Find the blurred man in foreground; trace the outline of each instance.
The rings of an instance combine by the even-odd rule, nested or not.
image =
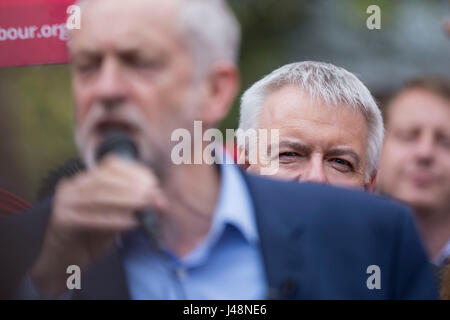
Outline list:
[[[273,176],[288,180],[306,181],[356,187],[372,190],[375,181],[383,137],[383,120],[379,109],[367,88],[351,73],[341,68],[325,63],[307,61],[286,65],[274,71],[254,84],[244,93],[241,103],[240,128],[245,131],[250,128],[279,129],[279,144],[278,148],[279,164],[278,172]],[[239,157],[248,158],[248,144],[238,145]],[[260,162],[252,164],[247,161],[248,172],[258,172],[261,166]],[[268,145],[269,150],[275,146]]]
[[[225,116],[238,89],[237,55],[239,39],[238,25],[222,1],[200,0],[98,0],[82,2],[82,29],[71,33],[69,48],[72,59],[72,79],[75,107],[77,144],[87,170],[59,183],[53,198],[27,213],[9,219],[0,225],[0,242],[7,247],[0,254],[0,262],[16,266],[0,283],[14,288],[16,280],[21,280],[14,296],[24,298],[57,298],[66,297],[89,299],[259,299],[270,298],[285,299],[358,298],[363,299],[434,298],[436,294],[426,256],[416,233],[409,213],[405,208],[355,190],[346,190],[319,185],[280,182],[244,174],[233,164],[213,165],[204,161],[176,165],[173,156],[173,133],[192,133],[194,120],[200,120],[206,128],[212,128]],[[114,155],[97,158],[111,132],[121,131],[136,144],[140,162],[121,159]],[[147,238],[136,219],[136,212],[152,208],[158,231],[154,238]],[[72,291],[67,286],[67,270],[69,266],[81,268],[81,287]],[[14,226],[16,234],[5,239],[4,232]]]
[[[387,130],[381,160],[381,169],[378,183],[381,191],[409,204],[414,210],[414,214],[426,245],[433,262],[439,266],[450,262],[450,82],[448,78],[422,78],[410,81],[399,91],[388,105],[386,110],[387,122]]]

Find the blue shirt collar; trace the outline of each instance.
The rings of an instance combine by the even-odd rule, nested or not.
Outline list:
[[[250,195],[247,186],[241,173],[235,164],[220,164],[221,174],[221,183],[220,192],[217,205],[214,214],[211,229],[212,232],[227,224],[231,224],[239,230],[249,243],[253,244],[257,244],[259,240],[253,208]]]
[[[208,257],[215,244],[224,236],[228,226],[233,226],[238,230],[248,244],[255,246],[258,245],[259,240],[253,208],[250,195],[243,177],[236,165],[225,161],[220,166],[221,178],[219,195],[218,200],[213,216],[211,227],[204,241],[199,245],[190,253],[181,260],[186,265],[192,266],[202,264]]]

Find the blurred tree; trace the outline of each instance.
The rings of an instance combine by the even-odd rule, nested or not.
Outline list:
[[[17,145],[14,140],[14,134],[12,129],[11,118],[9,110],[6,106],[8,105],[8,95],[5,89],[6,78],[0,76],[0,156],[0,189],[10,190],[22,196],[26,195],[22,192],[19,192],[24,176],[18,163],[14,161],[17,157]]]
[[[6,161],[19,167],[22,178],[12,179],[18,181],[21,187],[17,190],[10,190],[31,200],[35,199],[35,191],[40,180],[51,167],[58,164],[67,158],[76,154],[73,141],[72,104],[70,89],[68,65],[55,65],[53,66],[41,66],[0,69],[0,79],[8,79],[2,83],[2,89],[9,98],[2,107],[2,112],[7,113],[10,130],[5,135],[3,141],[8,141],[14,145],[14,152],[6,153],[3,156]],[[9,167],[1,167],[0,177],[4,177],[8,171]]]

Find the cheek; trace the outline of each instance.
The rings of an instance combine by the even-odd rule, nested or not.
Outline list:
[[[347,173],[343,173],[338,171],[334,168],[330,166],[325,166],[325,174],[327,177],[328,181],[332,184],[340,185],[345,186],[357,186],[359,187],[363,185],[365,180],[365,175],[363,174]]]
[[[448,152],[445,154],[437,154],[435,160],[436,158],[436,164],[438,168],[438,174],[442,175],[444,180],[446,181],[446,183],[449,187],[449,194],[450,192],[450,153]]]
[[[411,150],[402,144],[393,142],[387,142],[383,147],[381,158],[381,166],[385,168],[389,168],[400,167],[404,166],[408,161],[408,159],[412,157],[413,153]]]
[[[272,175],[275,177],[285,180],[291,180],[296,179],[301,175],[301,171],[302,171],[298,166],[295,168],[290,168],[285,166],[281,164],[279,164],[279,168],[276,174]]]
[[[360,178],[352,179],[347,178],[345,179],[340,179],[332,180],[334,179],[329,179],[330,184],[338,186],[354,188],[360,188],[364,187],[364,180]]]
[[[280,165],[276,173],[270,175],[264,176],[267,178],[271,178],[288,181],[297,179],[300,175],[300,174],[299,170],[295,170],[289,169]],[[253,174],[260,175],[262,167],[258,165],[250,165],[247,170],[248,172]]]
[[[442,150],[442,149],[436,154],[436,158],[439,164],[450,174],[450,150]]]
[[[164,101],[165,95],[162,91],[153,84],[142,81],[133,83],[129,92],[130,96],[129,97],[132,103],[137,107],[141,109],[140,111],[144,113],[147,117],[154,118],[155,115],[157,115],[159,110],[162,109],[162,101]]]
[[[163,85],[148,84],[146,85],[140,84],[134,88],[134,100],[136,101],[136,105],[142,108],[142,112],[146,115],[147,119],[155,123],[158,122],[164,121],[164,119],[172,118],[176,117],[183,107],[183,95],[181,90],[171,87]]]

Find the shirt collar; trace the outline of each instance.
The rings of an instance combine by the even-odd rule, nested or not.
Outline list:
[[[250,195],[243,177],[238,168],[232,161],[228,162],[229,159],[222,162],[220,166],[221,178],[219,195],[217,204],[213,214],[213,218],[209,232],[204,241],[185,257],[182,260],[184,264],[192,266],[201,264],[206,260],[214,246],[224,235],[228,226],[234,226],[240,233],[248,244],[253,245],[257,245],[259,240],[253,208]],[[227,159],[227,154],[223,156]]]
[[[253,208],[250,195],[248,189],[241,173],[235,164],[220,164],[221,174],[221,186],[217,205],[214,214],[211,229],[213,231],[220,226],[224,227],[227,224],[231,224],[239,230],[249,243],[256,244],[259,240]]]
[[[447,259],[450,258],[450,239],[449,239],[446,244],[441,250],[438,256],[435,261],[435,264],[438,266],[443,266],[446,262]]]

